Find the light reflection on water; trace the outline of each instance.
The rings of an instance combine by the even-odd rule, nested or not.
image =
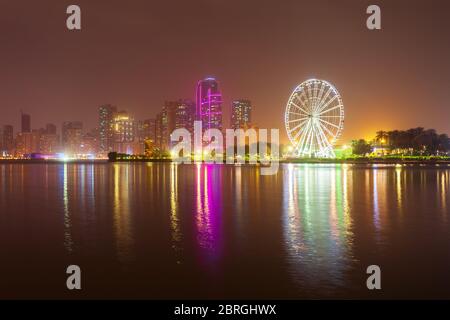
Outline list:
[[[213,165],[206,165],[196,164],[196,208],[195,217],[196,215],[197,237],[198,245],[204,258],[204,262],[208,264],[213,263],[220,257],[221,251],[220,235],[222,209],[221,208],[221,168]]]
[[[118,258],[123,263],[128,263],[134,259],[134,236],[132,230],[132,225],[130,207],[132,199],[130,199],[129,180],[129,176],[130,166],[123,164],[113,164],[114,174],[114,203],[113,210],[115,235]]]
[[[10,252],[29,259],[31,263],[54,265],[78,262],[90,270],[99,269],[99,275],[121,279],[120,288],[130,283],[130,290],[138,297],[205,297],[234,297],[238,294],[248,298],[331,297],[369,297],[365,286],[365,268],[370,264],[379,263],[386,272],[383,284],[387,297],[423,297],[450,298],[450,289],[437,279],[447,277],[446,271],[450,266],[449,196],[450,172],[447,168],[293,164],[282,165],[278,174],[273,176],[261,176],[257,167],[248,166],[184,165],[155,163],[77,164],[66,163],[55,165],[0,164],[0,243],[4,244],[0,253],[11,258]],[[23,279],[21,288],[26,291],[30,284],[48,278],[47,274],[31,279],[13,272],[23,261],[15,259],[5,259],[0,271],[9,272],[12,278]],[[100,297],[109,297],[108,281],[96,284],[94,279],[91,288]],[[417,280],[417,288],[401,289],[411,276]],[[48,292],[58,297],[59,288]]]
[[[300,287],[318,287],[324,279],[329,279],[326,287],[345,286],[344,272],[351,267],[353,258],[352,247],[353,242],[352,225],[348,204],[348,188],[352,186],[342,184],[347,182],[348,171],[346,167],[324,167],[318,168],[312,165],[288,165],[284,180],[284,230],[289,268],[294,281],[298,282]]]

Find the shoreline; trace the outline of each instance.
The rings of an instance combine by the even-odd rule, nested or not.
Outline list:
[[[403,159],[399,158],[387,159],[365,159],[302,159],[282,160],[278,162],[281,164],[339,164],[362,165],[394,165],[417,166],[435,166],[437,165],[450,166],[450,159]],[[72,160],[64,161],[60,160],[28,159],[0,159],[0,164],[81,164],[98,164],[121,163],[172,163],[171,159],[137,159],[115,160],[102,159],[86,160]],[[241,165],[256,165],[247,163]]]

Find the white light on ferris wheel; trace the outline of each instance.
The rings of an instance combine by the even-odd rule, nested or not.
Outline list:
[[[291,95],[286,106],[285,117],[285,125],[288,136],[293,146],[292,155],[298,157],[310,157],[331,158],[336,157],[333,148],[343,129],[344,117],[344,106],[341,97],[336,89],[333,85],[326,81],[315,79],[310,79],[297,86]]]

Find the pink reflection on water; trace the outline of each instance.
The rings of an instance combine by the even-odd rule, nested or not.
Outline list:
[[[196,199],[196,215],[195,220],[197,228],[197,240],[203,262],[208,264],[216,262],[220,258],[221,252],[221,223],[222,209],[221,182],[222,178],[221,173],[221,166],[202,164],[197,164],[196,171],[195,193]]]

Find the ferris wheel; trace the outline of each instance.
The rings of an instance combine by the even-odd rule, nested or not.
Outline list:
[[[297,86],[291,95],[286,106],[285,117],[285,124],[288,136],[293,146],[292,156],[301,157],[310,157],[331,158],[336,157],[333,148],[343,129],[344,117],[344,106],[340,95],[337,90],[333,85],[326,81],[314,79],[310,79]]]

